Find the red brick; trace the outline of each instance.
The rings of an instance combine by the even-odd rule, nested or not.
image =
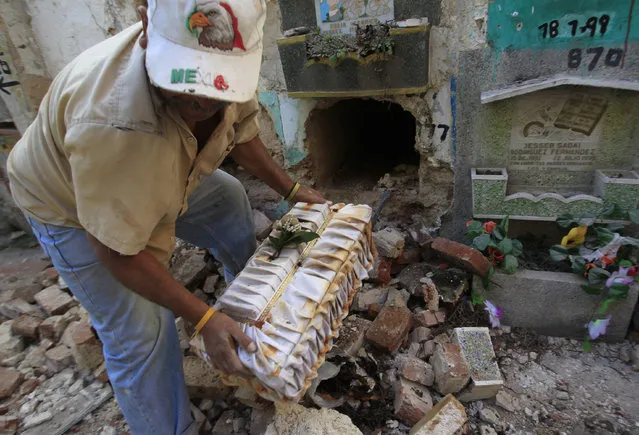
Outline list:
[[[463,244],[442,238],[436,238],[431,245],[431,248],[443,258],[480,276],[484,277],[489,271],[491,264],[487,258],[479,251]]]
[[[400,255],[400,256],[395,259],[395,263],[401,265],[406,265],[411,264],[418,263],[422,260],[421,250],[416,247],[406,247]]]
[[[106,368],[105,363],[102,363],[98,368],[94,370],[93,374],[94,378],[103,383],[107,383],[109,380],[108,374]]]
[[[4,399],[12,395],[14,391],[18,388],[22,380],[22,375],[19,371],[7,368],[0,367],[0,399]]]
[[[51,316],[43,321],[39,327],[40,338],[46,338],[55,342],[57,342],[62,336],[68,324],[69,320],[66,316]]]
[[[56,373],[73,364],[73,355],[71,351],[67,346],[63,345],[59,345],[45,352],[45,355],[47,359],[47,365],[51,370]]]
[[[79,367],[91,370],[96,369],[104,360],[101,343],[93,332],[89,323],[73,323],[71,334],[72,344],[71,348],[75,360]]]
[[[446,312],[443,310],[439,310],[435,312],[435,316],[438,322],[440,323],[444,323],[446,319]]]
[[[25,380],[22,384],[20,388],[20,395],[23,396],[29,394],[35,390],[40,384],[40,380],[37,378],[30,378]]]
[[[432,367],[427,363],[416,357],[404,357],[399,360],[400,368],[400,375],[406,379],[428,387],[432,386],[434,381],[434,373]]]
[[[437,319],[436,315],[432,311],[426,310],[413,315],[413,321],[416,326],[432,327],[437,325],[440,323]]]
[[[12,415],[4,415],[0,417],[0,434],[12,434],[16,433],[19,425],[19,417]]]
[[[76,303],[69,295],[61,290],[56,284],[43,290],[34,296],[38,304],[46,311],[49,316],[63,314]]]
[[[422,343],[429,340],[431,336],[431,330],[426,327],[421,326],[416,328],[411,332],[410,337],[410,343]]]
[[[31,316],[27,315],[22,315],[13,321],[11,328],[13,334],[24,337],[33,339],[37,339],[38,335],[38,328],[42,320],[36,317]]]
[[[366,338],[375,345],[391,352],[396,352],[405,341],[410,330],[411,324],[411,314],[408,309],[401,307],[395,307],[385,306],[380,312],[367,332]]]
[[[58,282],[59,275],[57,271],[54,267],[50,267],[39,273],[37,281],[40,283],[43,288],[51,286]]]
[[[388,285],[392,279],[391,275],[392,265],[392,260],[379,256],[375,260],[373,265],[373,269],[370,274],[371,278],[377,283],[383,285]]]
[[[459,345],[450,343],[445,343],[437,346],[434,354],[430,359],[435,375],[435,384],[436,388],[441,394],[456,393],[463,389],[470,379],[470,375],[468,366],[461,354],[461,350]]]
[[[394,402],[395,416],[412,426],[419,422],[433,406],[431,395],[426,387],[401,378],[397,380],[395,387],[395,397]]]

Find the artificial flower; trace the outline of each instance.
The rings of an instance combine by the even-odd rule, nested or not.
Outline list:
[[[562,239],[561,245],[566,248],[572,248],[577,247],[581,245],[585,242],[586,232],[587,234],[588,227],[584,226],[579,226],[581,227],[576,227],[571,229],[567,235]]]
[[[603,319],[598,319],[594,321],[591,321],[585,326],[588,330],[589,335],[592,340],[594,340],[606,333],[606,328],[607,328],[611,318],[610,314],[607,318]]]
[[[614,257],[612,258],[606,256],[602,256],[601,259],[602,263],[607,266],[608,265],[610,265],[614,263],[615,259]]]
[[[485,299],[484,303],[485,307],[485,311],[489,312],[489,320],[493,328],[496,328],[500,327],[500,320],[502,316],[502,309],[489,301]]]
[[[634,277],[638,275],[639,273],[639,266],[634,266],[629,268],[628,269],[627,276]]]
[[[499,249],[492,247],[488,247],[487,250],[488,257],[490,262],[494,265],[504,260],[504,255]]]
[[[590,269],[598,267],[596,265],[592,263],[587,263],[585,267],[584,277],[588,277],[589,271]]]
[[[473,220],[469,220],[471,221],[467,221],[466,226],[467,227],[469,227],[473,222]]]
[[[634,281],[633,275],[629,275],[629,271],[630,273],[632,268],[620,267],[618,271],[612,273],[606,282],[606,287],[611,287],[616,284],[622,284],[630,286]]]
[[[485,232],[490,234],[494,232],[494,230],[497,225],[494,221],[488,221],[490,222],[486,222],[483,226],[483,228]]]

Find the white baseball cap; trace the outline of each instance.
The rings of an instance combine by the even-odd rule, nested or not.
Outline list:
[[[263,45],[262,41],[266,10],[265,0],[148,0],[148,45],[146,51],[146,70],[152,84],[167,90],[232,102],[245,102],[255,97],[259,75]]]

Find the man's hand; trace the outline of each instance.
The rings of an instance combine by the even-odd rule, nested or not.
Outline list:
[[[205,325],[200,332],[203,338],[206,350],[216,368],[228,374],[241,375],[250,375],[242,364],[235,349],[238,344],[251,353],[255,353],[257,348],[254,342],[242,332],[238,324],[228,316],[221,312],[217,311]]]
[[[318,191],[309,187],[301,186],[297,193],[293,199],[293,200],[297,202],[314,203],[319,203],[323,204],[328,202],[330,205],[330,202],[326,200],[322,194]]]

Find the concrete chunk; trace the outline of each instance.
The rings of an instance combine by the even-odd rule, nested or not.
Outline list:
[[[463,392],[459,395],[459,400],[466,401],[482,400],[494,397],[503,387],[504,383],[500,370],[496,361],[496,356],[493,347],[488,328],[476,327],[467,327],[454,329],[453,342],[460,346],[461,354],[468,366],[472,382],[468,389]]]
[[[39,328],[39,333],[41,338],[47,338],[52,341],[57,342],[62,336],[68,324],[69,320],[68,316],[51,316],[40,323]]]
[[[464,407],[453,395],[449,394],[439,402],[410,430],[409,435],[455,435],[459,433],[463,433],[467,422],[467,415]]]
[[[193,356],[186,356],[183,361],[184,375],[188,393],[191,398],[204,398],[224,400],[231,391],[230,387],[225,386],[219,377],[218,373],[203,360],[201,358]]]
[[[40,318],[28,315],[22,315],[13,321],[12,328],[12,333],[15,335],[25,337],[25,338],[36,339],[38,338],[38,328],[42,320]]]
[[[373,234],[373,239],[380,256],[387,258],[394,259],[398,258],[401,254],[405,245],[405,239],[401,232],[392,228],[386,228]]]
[[[73,355],[71,351],[67,346],[63,345],[59,345],[45,352],[45,355],[47,359],[47,365],[50,370],[57,373],[73,364]]]
[[[374,288],[369,290],[361,290],[356,296],[352,305],[352,311],[365,312],[374,312],[378,313],[384,305],[388,297],[390,288],[386,287],[382,287],[378,288]]]
[[[255,229],[256,238],[259,240],[264,240],[269,235],[271,231],[273,226],[273,222],[263,213],[259,210],[253,209],[253,218]]]
[[[24,343],[21,337],[14,336],[12,332],[12,325],[13,321],[8,321],[0,324],[0,361],[2,361],[15,356],[24,350]]]
[[[355,316],[350,316],[343,322],[342,326],[339,330],[339,337],[335,340],[333,350],[337,350],[349,356],[355,356],[364,343],[365,336],[372,323],[370,320]]]
[[[467,365],[461,354],[461,350],[459,345],[450,343],[444,343],[438,345],[430,361],[435,373],[435,387],[440,394],[456,393],[460,391],[465,387],[469,380],[470,376]]]
[[[43,290],[34,296],[36,301],[45,311],[49,315],[62,315],[77,303],[66,293],[61,290],[56,284]]]
[[[0,314],[10,319],[15,319],[22,315],[29,315],[40,318],[44,319],[45,317],[44,313],[35,306],[30,304],[24,300],[20,298],[16,298],[0,304]]]

